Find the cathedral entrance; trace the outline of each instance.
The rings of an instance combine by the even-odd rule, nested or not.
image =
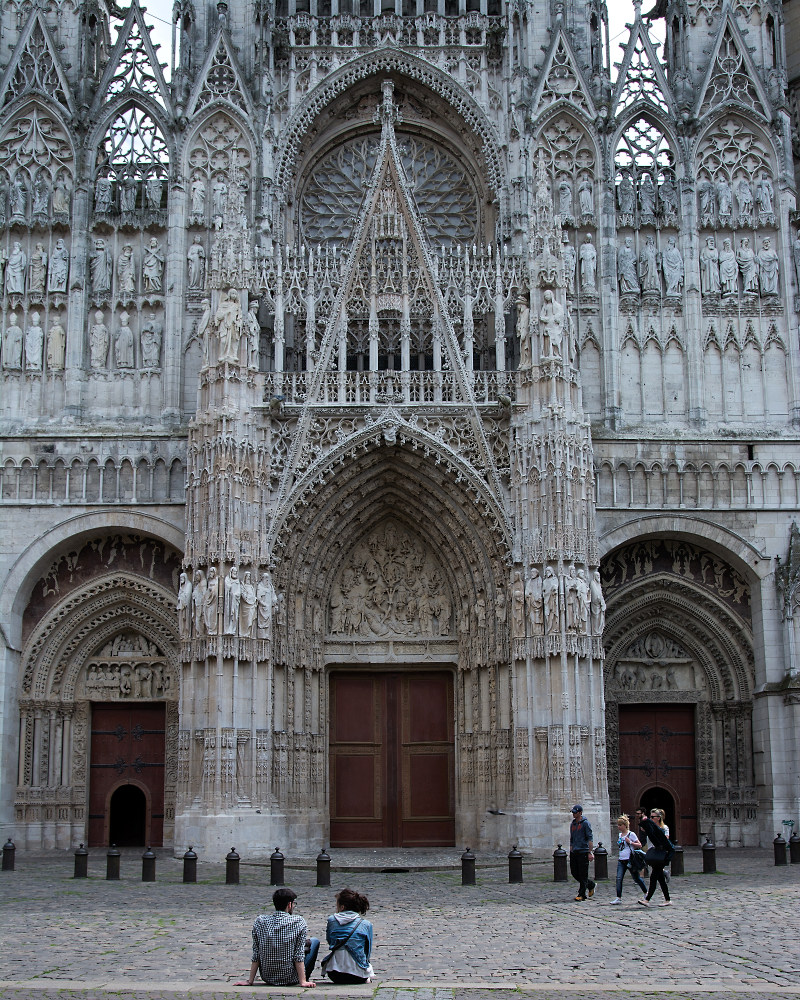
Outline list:
[[[332,847],[453,846],[455,841],[453,677],[449,672],[370,673],[366,672],[333,672],[330,676],[330,838]]]
[[[162,846],[164,818],[165,718],[164,703],[138,704],[93,704],[92,712],[88,841],[90,846],[103,846],[112,842],[118,845],[143,845]]]
[[[674,842],[692,845],[698,842],[695,743],[695,705],[662,703],[619,705],[620,800],[623,810],[632,815],[638,805],[663,808],[667,814],[666,821],[670,828],[671,838]]]

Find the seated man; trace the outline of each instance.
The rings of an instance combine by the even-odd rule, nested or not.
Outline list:
[[[248,981],[235,982],[235,986],[253,986],[257,970],[267,985],[298,985],[302,987],[315,987],[315,983],[307,979],[315,965],[320,945],[319,939],[311,937],[307,951],[307,924],[303,918],[293,913],[297,894],[289,888],[278,888],[273,895],[274,913],[259,915],[254,922],[252,933],[253,941],[252,962]]]

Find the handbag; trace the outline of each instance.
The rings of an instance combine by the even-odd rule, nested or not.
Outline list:
[[[645,855],[645,860],[648,865],[662,866],[666,864],[667,860],[667,851],[660,848],[650,847]]]
[[[329,954],[325,956],[321,963],[321,967],[324,975],[326,972],[326,966],[336,950],[343,946],[348,942],[355,932],[357,928],[364,919],[362,916],[356,922],[347,937],[333,945],[331,947]]]
[[[629,863],[632,872],[637,873],[643,870],[647,865],[645,852],[640,848],[631,848]]]

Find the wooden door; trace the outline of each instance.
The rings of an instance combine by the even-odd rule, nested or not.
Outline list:
[[[163,703],[113,704],[92,705],[92,717],[88,838],[90,846],[103,846],[108,843],[111,799],[114,791],[123,784],[135,784],[143,791],[145,799],[145,839],[150,846],[163,846],[165,739],[165,707]]]
[[[452,675],[445,673],[412,673],[402,674],[332,673],[330,684],[330,785],[332,846],[453,846],[455,836],[453,702]]]
[[[674,805],[674,823],[670,825],[671,840],[686,845],[697,844],[697,809],[694,705],[619,705],[619,722],[620,795],[622,810],[632,815],[644,798],[650,806],[657,805],[651,790],[662,788]],[[668,810],[671,803],[667,800],[662,807]]]

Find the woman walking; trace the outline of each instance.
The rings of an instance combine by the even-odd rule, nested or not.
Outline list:
[[[633,851],[642,847],[637,835],[630,830],[630,821],[628,816],[624,814],[617,819],[618,835],[618,861],[616,879],[616,898],[611,901],[611,905],[621,904],[622,885],[625,873],[629,868],[633,879],[643,892],[647,893],[647,888],[639,873],[638,867],[634,867]]]
[[[374,974],[370,959],[373,937],[373,926],[365,917],[369,904],[367,897],[350,889],[342,889],[336,896],[336,912],[327,919],[326,938],[331,950],[322,963],[323,971],[333,983],[342,984],[369,983]]]
[[[649,906],[657,885],[660,886],[664,899],[659,905],[664,906],[672,905],[667,880],[664,869],[671,859],[675,849],[668,837],[668,828],[664,822],[664,815],[663,810],[653,808],[650,813],[650,818],[642,820],[640,828],[647,836],[653,846],[648,851],[646,857],[651,870],[649,889],[647,895],[638,901],[641,905]]]

